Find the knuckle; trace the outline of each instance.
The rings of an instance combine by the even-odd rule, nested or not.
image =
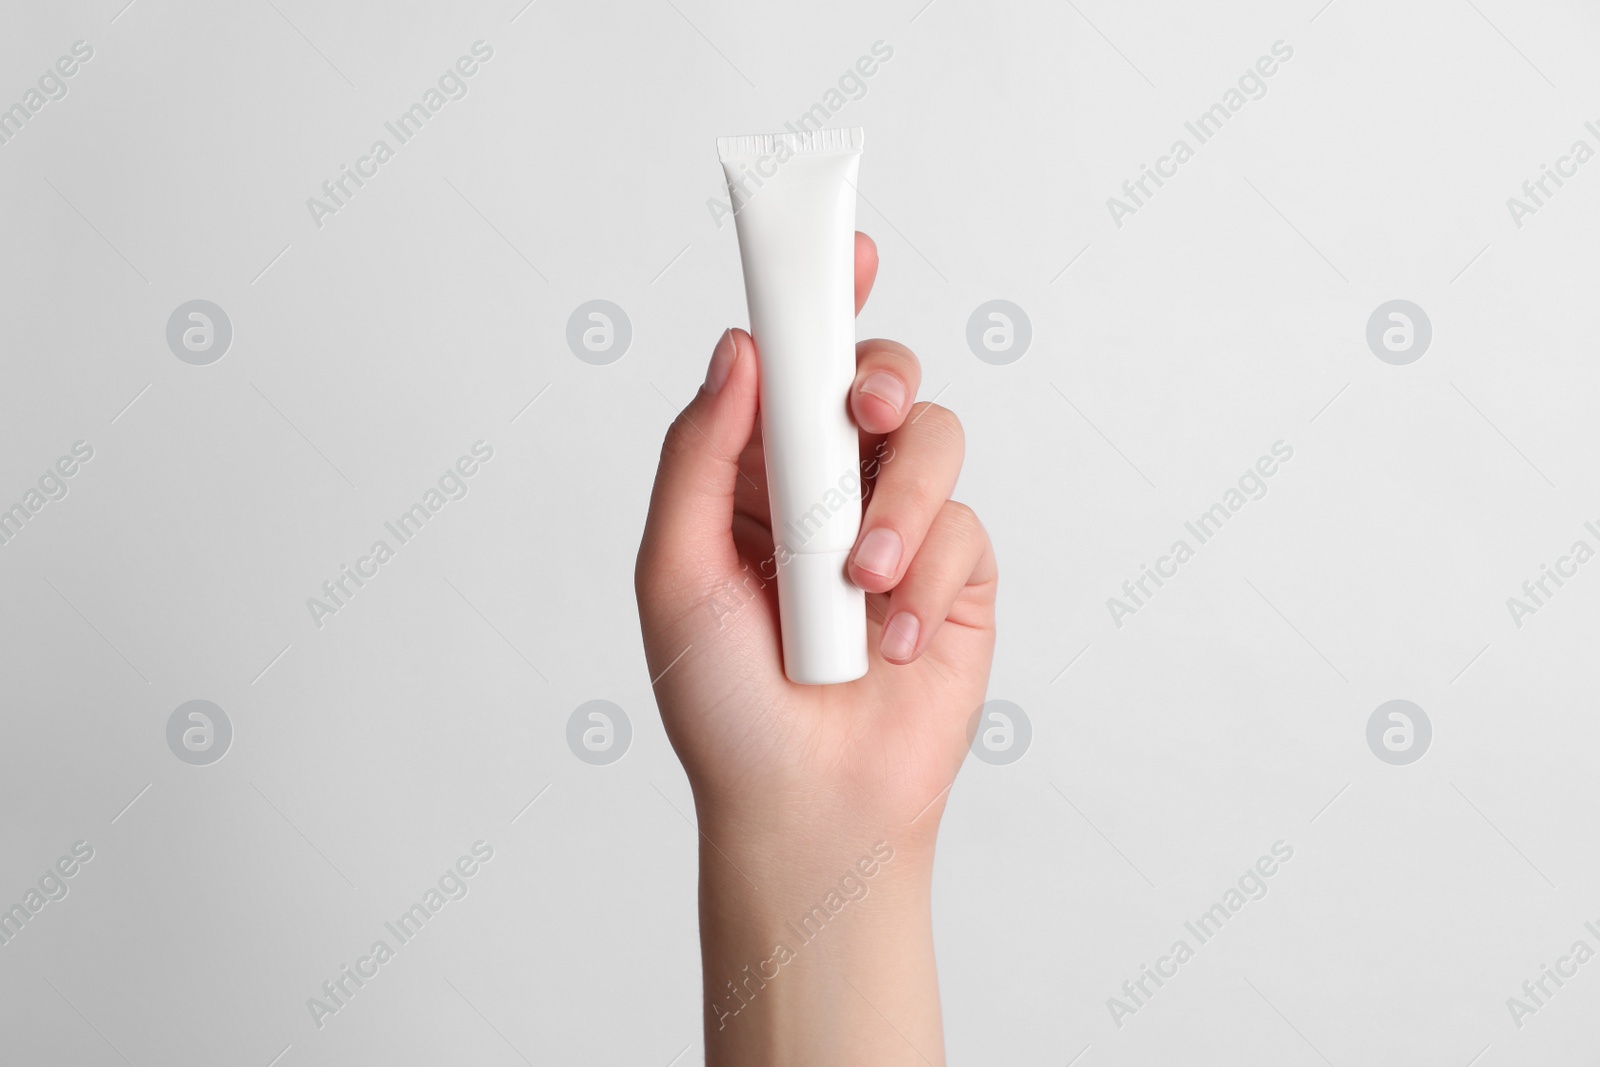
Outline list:
[[[982,557],[986,553],[992,555],[993,549],[986,529],[974,510],[969,505],[950,499],[941,511],[940,522],[950,543],[963,555]]]
[[[857,366],[859,374],[867,374],[877,370],[887,371],[903,379],[914,391],[920,382],[921,376],[920,362],[914,353],[904,345],[893,341],[875,339],[859,344],[857,350]]]
[[[661,452],[661,466],[665,467],[692,453],[697,446],[697,433],[690,423],[686,413],[680,413],[670,425],[664,437]]]
[[[973,531],[982,529],[982,525],[975,511],[968,505],[962,502],[954,500],[948,500],[945,505],[947,520],[963,530]]]
[[[931,513],[944,498],[946,493],[943,483],[932,471],[907,464],[902,466],[892,478],[881,478],[878,483],[878,492],[883,503],[879,506],[895,511],[906,509]]]
[[[918,410],[913,415],[915,427],[927,438],[940,443],[947,443],[955,448],[959,455],[964,449],[964,430],[958,416],[952,410],[932,402],[922,402],[914,406]]]
[[[917,358],[912,350],[900,342],[882,338],[872,338],[858,343],[858,356],[864,360],[876,360],[901,364],[905,363],[916,364]]]
[[[987,533],[976,513],[971,507],[958,501],[951,500],[946,502],[941,510],[940,521],[952,543],[962,546],[963,552],[982,545],[987,541]]]

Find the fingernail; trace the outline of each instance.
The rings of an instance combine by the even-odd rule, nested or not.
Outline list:
[[[715,348],[709,364],[707,374],[703,388],[708,393],[714,395],[720,391],[727,379],[737,356],[737,348],[730,329],[725,331]]]
[[[916,616],[908,612],[901,612],[889,619],[883,632],[880,646],[882,655],[887,659],[894,661],[907,661],[913,656],[920,627]]]
[[[855,556],[855,563],[858,568],[885,578],[892,577],[898,566],[902,552],[901,538],[893,529],[879,528],[867,533],[861,541]]]
[[[898,412],[904,403],[906,395],[905,385],[894,375],[882,371],[872,373],[864,379],[859,389],[861,393],[877,397],[887,403]]]

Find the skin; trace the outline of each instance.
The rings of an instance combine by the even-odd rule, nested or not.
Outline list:
[[[943,1064],[944,1055],[931,929],[930,883],[937,826],[984,696],[992,659],[997,566],[988,536],[970,508],[949,499],[963,460],[963,432],[954,414],[934,404],[911,404],[921,380],[918,360],[903,344],[879,339],[860,342],[849,405],[860,432],[867,501],[847,576],[867,592],[869,671],[861,680],[830,686],[796,685],[783,675],[774,558],[758,413],[759,360],[750,334],[733,328],[718,341],[702,388],[667,433],[636,568],[636,585],[646,654],[665,728],[692,785],[700,829],[700,927],[706,1003],[705,1057],[708,1065],[857,1064]],[[877,249],[864,234],[856,234],[856,311],[867,299],[878,269]]]

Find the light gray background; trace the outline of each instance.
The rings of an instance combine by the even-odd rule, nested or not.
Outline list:
[[[638,636],[630,574],[662,431],[697,386],[716,335],[745,314],[733,228],[712,222],[716,135],[781,129],[882,39],[894,54],[832,122],[866,127],[859,224],[878,240],[884,265],[860,332],[905,340],[924,360],[923,392],[959,413],[970,443],[959,495],[983,516],[1001,558],[1000,636],[990,694],[1027,710],[1033,746],[1010,766],[969,761],[952,794],[936,872],[936,934],[952,1063],[1567,1065],[1599,1051],[1600,962],[1591,962],[1519,1030],[1504,1002],[1600,920],[1594,701],[1600,563],[1591,563],[1519,630],[1505,602],[1600,518],[1594,454],[1597,161],[1517,229],[1505,201],[1600,119],[1600,14],[1577,2],[986,4],[957,0],[764,6],[695,0],[315,4],[304,0],[7,2],[0,19],[0,106],[9,106],[81,38],[96,54],[0,153],[1,504],[12,505],[80,438],[95,456],[0,554],[0,904],[11,905],[80,838],[96,856],[0,955],[0,1060],[25,1064],[694,1063],[701,1058],[691,797],[656,718]],[[469,889],[319,1030],[305,1004],[480,838],[496,849]],[[495,457],[338,615],[315,627],[304,603],[481,438]],[[1295,457],[1138,615],[1114,627],[1105,602],[1281,438]],[[1280,838],[1295,857],[1144,1009],[1117,1029],[1105,1003]],[[337,215],[314,227],[305,203],[480,38],[494,57]],[[1281,39],[1295,55],[1151,202],[1117,228],[1105,203]],[[191,767],[166,747],[167,716],[193,698],[224,707],[235,737],[220,763]],[[196,297],[227,310],[232,350],[210,367],[181,363],[164,341],[167,316]],[[609,767],[581,763],[564,743],[568,714],[600,698],[632,717],[632,750]],[[1390,367],[1366,347],[1367,316],[1393,298],[1425,308],[1435,337],[1420,362]],[[1425,708],[1435,733],[1423,760],[1391,767],[1366,747],[1368,715],[1397,697]],[[620,362],[593,367],[566,348],[568,314],[592,298],[624,307],[634,338]],[[1034,336],[1022,360],[994,367],[966,348],[967,316],[990,298],[1024,307]]]

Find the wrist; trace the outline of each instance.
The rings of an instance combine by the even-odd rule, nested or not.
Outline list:
[[[795,917],[831,894],[830,910],[876,911],[889,907],[924,907],[931,887],[932,852],[914,844],[896,843],[882,833],[834,834],[825,835],[793,833],[753,838],[702,824],[700,851],[700,873],[703,903],[708,895],[722,909],[734,909],[750,917]]]
[[[847,830],[813,823],[786,836],[770,836],[741,821],[736,825],[704,819],[700,855],[700,911],[708,1064],[859,1063],[940,1062],[937,989],[931,939],[931,849],[916,841],[899,844],[858,824]],[[829,1033],[860,1033],[862,1026],[876,1035],[860,1047],[834,1048]],[[841,1029],[815,1028],[817,1018],[832,1019]]]
[[[911,860],[929,867],[950,784],[919,789],[914,804],[885,790],[809,780],[794,782],[769,780],[754,788],[732,788],[691,779],[703,849],[708,838],[727,853],[747,856],[751,862],[796,872],[808,862],[825,876],[843,855],[854,850],[850,863],[877,842],[886,842],[902,871]]]

